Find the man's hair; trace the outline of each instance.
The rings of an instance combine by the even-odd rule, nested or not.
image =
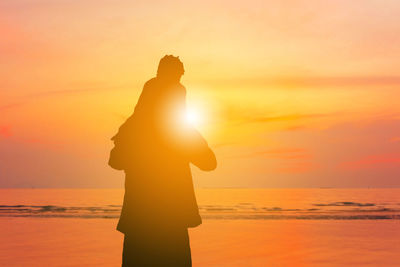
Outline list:
[[[183,75],[184,73],[184,69],[183,64],[180,60],[179,57],[175,57],[172,55],[166,55],[161,59],[159,63],[157,72],[157,76],[161,76],[165,75],[174,74]]]

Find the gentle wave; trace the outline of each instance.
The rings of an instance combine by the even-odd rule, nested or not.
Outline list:
[[[228,206],[220,205],[200,205],[199,209],[203,219],[230,220],[331,220],[370,220],[387,219],[396,220],[400,219],[400,209],[388,208],[382,204],[349,202],[320,203],[311,204],[314,208],[292,208],[270,207],[257,206],[251,203],[239,203],[235,205]],[[91,206],[72,207],[49,205],[37,206],[39,205],[0,205],[0,217],[26,217],[49,218],[118,218],[121,211],[121,205]]]

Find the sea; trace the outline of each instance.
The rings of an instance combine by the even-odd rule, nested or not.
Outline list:
[[[196,192],[199,208],[203,221],[202,225],[190,231],[193,266],[400,266],[400,188],[364,188],[360,189],[316,188],[274,189],[256,188],[198,188]],[[124,189],[0,189],[0,266],[120,266],[123,235],[115,230],[121,207]]]

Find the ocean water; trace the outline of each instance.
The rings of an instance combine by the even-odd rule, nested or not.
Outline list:
[[[196,190],[200,212],[204,219],[225,220],[285,220],[290,219],[329,220],[368,220],[389,219],[396,220],[400,219],[400,189],[394,189],[200,189]],[[0,193],[0,217],[28,217],[91,218],[118,218],[120,213],[123,194],[123,189],[2,189]]]
[[[400,258],[400,189],[198,189],[196,192],[201,213],[204,220],[202,225],[190,231],[193,266],[399,266]],[[115,230],[123,196],[123,190],[119,189],[0,189],[0,266],[120,266],[123,235]]]

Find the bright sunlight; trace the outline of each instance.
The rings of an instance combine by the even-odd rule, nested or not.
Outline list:
[[[196,126],[200,125],[201,121],[201,116],[200,116],[198,111],[196,110],[191,109],[186,111],[185,118],[186,123],[193,125],[197,125]]]

